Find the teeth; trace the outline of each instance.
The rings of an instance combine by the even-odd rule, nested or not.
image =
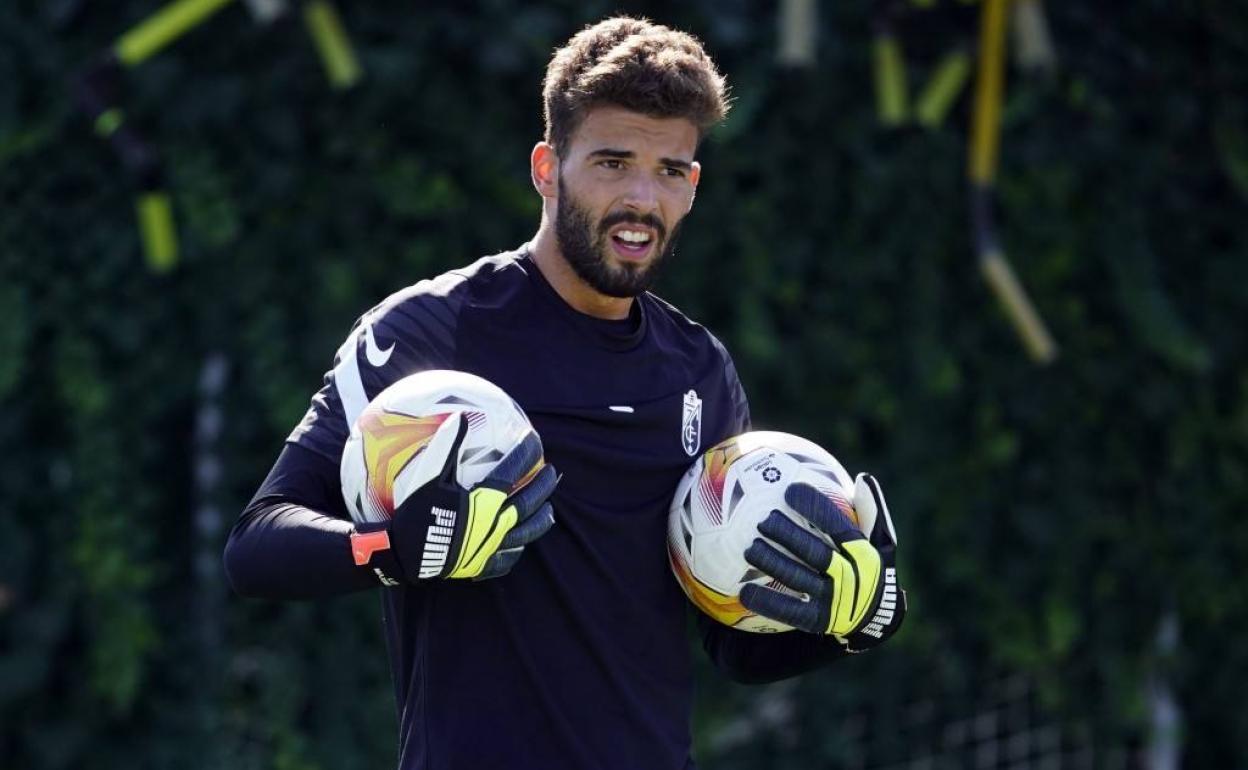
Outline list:
[[[647,243],[650,239],[650,235],[644,232],[621,230],[615,234],[622,240],[632,243]]]

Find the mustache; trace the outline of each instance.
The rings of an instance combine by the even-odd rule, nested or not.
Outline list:
[[[618,224],[634,224],[649,227],[656,231],[661,241],[666,239],[667,233],[666,228],[658,217],[652,214],[639,215],[626,212],[616,212],[603,218],[599,224],[599,233],[604,234],[612,227]]]

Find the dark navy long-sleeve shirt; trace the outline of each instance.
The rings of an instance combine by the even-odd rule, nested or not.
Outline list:
[[[527,550],[509,575],[490,581],[437,581],[382,589],[383,618],[400,722],[400,770],[578,769],[671,770],[690,768],[691,663],[685,633],[687,603],[668,566],[665,547],[667,514],[676,483],[695,457],[718,441],[749,429],[748,404],[727,351],[708,331],[650,293],[638,296],[628,320],[608,321],[581,314],[562,301],[523,250],[491,257],[398,292],[360,318],[273,469],[229,536],[225,563],[232,585],[243,595],[281,599],[318,598],[381,585],[369,568],[354,565],[348,540],[352,529],[340,492],[338,464],[351,423],[371,398],[399,378],[424,369],[447,368],[475,373],[504,388],[523,408],[543,441],[546,458],[563,476],[552,499],[557,524]],[[699,618],[704,647],[717,666],[740,681],[769,681],[801,673],[843,654],[835,641],[806,634],[754,635]]]

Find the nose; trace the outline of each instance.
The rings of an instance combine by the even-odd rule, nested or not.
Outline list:
[[[630,210],[640,213],[653,213],[659,208],[658,187],[656,181],[649,174],[639,173],[633,175],[622,201],[623,205]]]

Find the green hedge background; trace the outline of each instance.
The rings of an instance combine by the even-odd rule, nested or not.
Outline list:
[[[965,182],[967,97],[939,130],[881,129],[873,108],[870,16],[861,4],[820,3],[818,64],[794,71],[776,65],[777,4],[732,2],[339,3],[366,75],[352,91],[331,91],[299,24],[264,28],[233,7],[127,76],[126,110],[163,153],[183,250],[179,267],[165,275],[147,269],[133,221],[133,185],[68,99],[72,73],[158,4],[147,0],[94,4],[21,0],[0,4],[0,623],[0,768],[367,768],[392,766],[396,728],[375,596],[280,606],[231,598],[218,562],[225,535],[301,414],[354,317],[396,288],[526,240],[540,211],[527,177],[527,153],[541,132],[539,82],[550,51],[582,25],[618,10],[644,14],[701,36],[735,87],[732,120],[701,149],[706,173],[679,252],[659,291],[722,337],[736,358],[759,426],[802,433],[884,480],[897,521],[913,615],[890,646],[788,684],[747,689],[701,671],[696,731],[699,763],[709,768],[885,767],[931,753],[935,767],[970,767],[975,748],[940,750],[947,724],[976,715],[1001,681],[1025,682],[1027,712],[1056,726],[1075,766],[1136,766],[1144,760],[1160,681],[1178,698],[1184,766],[1235,767],[1248,758],[1248,712],[1239,702],[1248,674],[1248,584],[1237,571],[1248,562],[1248,371],[1245,366],[1248,295],[1248,6],[1227,0],[1047,5],[1060,67],[1045,77],[1009,70],[999,191],[1003,242],[1063,350],[1050,367],[1030,363],[975,268]],[[956,8],[918,13],[902,27],[912,87],[923,83],[939,50],[975,35],[975,12]]]

